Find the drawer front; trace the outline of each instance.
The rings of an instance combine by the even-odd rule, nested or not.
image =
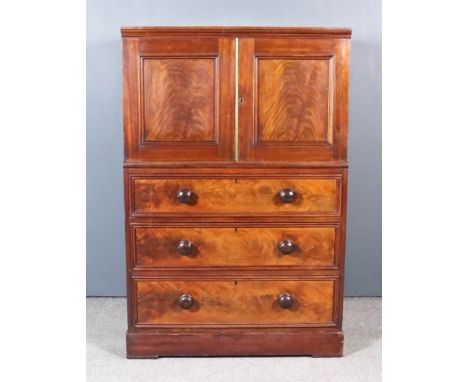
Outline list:
[[[234,267],[238,266],[247,267],[263,266],[268,267],[290,266],[305,267],[330,268],[334,267],[335,261],[336,227],[330,226],[302,227],[298,228],[284,227],[243,227],[239,228],[229,227],[170,227],[136,226],[133,229],[134,251],[134,266],[139,267]]]
[[[329,326],[333,325],[333,312],[334,280],[213,280],[140,280],[136,281],[137,326],[184,325],[283,325]]]
[[[191,178],[173,179],[166,179],[146,177],[132,177],[131,212],[135,215],[180,214],[240,214],[244,215],[301,214],[328,214],[337,215],[340,211],[341,178],[337,177],[305,179],[292,178],[276,179],[227,178],[219,179],[195,179]]]

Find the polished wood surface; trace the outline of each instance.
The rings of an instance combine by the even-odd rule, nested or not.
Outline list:
[[[121,29],[122,36],[127,295],[128,311],[127,358],[205,355],[290,355],[341,356],[343,352],[342,324],[346,227],[349,58],[351,30],[343,28],[193,27],[126,27]]]
[[[143,60],[143,87],[142,91],[144,108],[143,141],[168,142],[186,142],[209,141],[214,143],[217,138],[217,121],[216,60],[212,58],[153,58]]]
[[[234,103],[232,99],[234,92],[235,75],[234,71],[235,63],[233,59],[235,51],[234,39],[227,37],[210,37],[202,38],[193,36],[189,39],[161,35],[156,38],[123,38],[123,100],[124,122],[124,154],[126,163],[139,163],[151,161],[205,161],[232,160],[234,156]]]
[[[258,127],[257,138],[259,143],[272,141],[295,142],[329,142],[332,136],[332,127],[328,125],[330,121],[329,114],[329,93],[330,77],[328,60],[308,59],[275,59],[263,58],[258,60]]]
[[[281,331],[270,328],[250,329],[245,328],[241,331],[224,329],[220,330],[190,330],[165,332],[159,329],[157,333],[150,331],[132,331],[127,333],[127,358],[158,358],[162,356],[191,356],[195,354],[201,356],[293,356],[301,355],[319,357],[334,357],[343,355],[343,333],[339,331],[329,331],[321,329],[315,330],[313,328],[290,330],[281,329]]]
[[[187,36],[193,37],[195,35],[199,36],[212,35],[218,36],[222,35],[243,37],[248,36],[269,36],[273,37],[282,36],[293,36],[295,37],[302,36],[306,38],[350,38],[352,33],[351,29],[347,28],[304,27],[287,27],[233,26],[198,26],[194,27],[160,26],[138,26],[136,27],[129,26],[120,28],[122,37],[151,37],[164,35]]]
[[[335,268],[336,227],[312,227],[294,228],[290,227],[272,228],[202,227],[170,227],[136,226],[134,229],[135,267],[202,267],[237,266],[248,267],[263,266],[282,267],[291,266],[300,267]],[[281,241],[290,242],[292,247],[288,249],[287,254],[283,254],[280,248]],[[190,250],[186,249],[182,255],[179,247],[188,248],[190,243]]]
[[[135,215],[173,213],[195,214],[218,213],[267,214],[290,213],[294,214],[305,213],[339,213],[339,201],[340,187],[338,179],[332,178],[298,179],[291,178],[277,179],[255,179],[243,178],[221,179],[164,179],[139,177],[133,179],[132,192],[132,211]],[[287,203],[282,201],[279,194],[285,187],[294,190],[296,194],[294,201]],[[181,189],[188,189],[194,194],[192,203],[181,203],[177,196]]]
[[[137,303],[137,325],[189,325],[193,324],[206,325],[278,325],[282,324],[295,325],[299,324],[308,326],[332,324],[333,314],[333,303],[334,281],[330,280],[310,281],[280,281],[222,280],[160,280],[156,281],[144,280],[137,280],[136,285]],[[293,301],[291,306],[286,309],[280,306],[278,299],[284,292],[292,296]],[[182,294],[190,295],[193,299],[193,305],[187,309],[181,308],[178,301]]]
[[[326,161],[347,160],[347,134],[348,92],[349,40],[329,38],[318,39],[245,37],[239,39],[239,95],[244,101],[239,107],[239,157],[241,161],[257,161],[266,162],[287,161],[291,163],[305,161]]]

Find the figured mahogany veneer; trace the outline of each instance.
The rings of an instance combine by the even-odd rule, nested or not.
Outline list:
[[[279,228],[265,227],[260,228],[256,227],[156,227],[149,225],[135,226],[133,230],[134,250],[135,257],[133,266],[141,268],[158,268],[179,267],[183,268],[206,267],[292,267],[336,268],[335,261],[336,246],[340,243],[337,239],[337,228],[332,226],[296,227],[283,227]],[[291,244],[291,249],[282,254],[280,243]]]
[[[333,130],[329,120],[329,101],[333,101],[333,93],[329,91],[330,83],[329,65],[328,60],[310,59],[287,59],[263,58],[258,60],[258,114],[257,137],[259,143],[275,142],[279,141],[294,144],[306,142],[331,143]]]
[[[233,142],[234,106],[232,99],[234,92],[234,40],[223,37],[199,38],[195,36],[188,38],[176,38],[162,34],[151,38],[123,38],[123,63],[125,154],[127,162],[163,161],[218,160],[228,160],[234,156]]]
[[[177,179],[160,179],[152,177],[132,177],[131,194],[132,205],[131,209],[134,215],[152,215],[173,213],[198,214],[220,213],[225,214],[255,214],[259,215],[276,214],[340,214],[340,203],[341,185],[339,177],[304,179],[289,178],[285,177],[280,179],[253,179],[247,178],[213,179],[193,179],[189,178]],[[296,196],[292,202],[282,202],[280,195],[281,191],[287,189],[294,190]],[[188,190],[192,192],[192,201],[185,203],[180,201],[178,194],[180,190]]]
[[[142,92],[144,101],[143,142],[210,142],[215,143],[218,137],[217,120],[217,88],[215,78],[217,62],[215,58],[148,58],[143,61],[143,83]]]
[[[189,280],[185,281],[165,280],[152,281],[144,280],[136,280],[136,287],[136,326],[188,325],[220,325],[239,326],[272,325],[276,326],[281,324],[311,326],[332,326],[334,284],[334,280],[307,281],[263,280],[259,281],[245,280]],[[183,294],[190,295],[195,303],[188,309],[182,308],[178,303],[178,299]],[[282,293],[288,293],[292,298],[293,304],[288,308],[282,308],[278,300]]]
[[[342,331],[344,256],[346,229],[348,101],[350,30],[324,28],[208,27],[139,27],[122,29],[125,200],[128,320],[127,358],[152,358],[162,356],[294,355],[339,356],[343,354],[343,335]]]
[[[244,101],[239,107],[239,123],[244,127],[239,137],[240,159],[247,161],[275,161],[282,160],[292,163],[305,160],[347,160],[347,111],[349,39],[319,38],[284,38],[280,35],[275,38],[249,37],[239,39],[239,95]]]

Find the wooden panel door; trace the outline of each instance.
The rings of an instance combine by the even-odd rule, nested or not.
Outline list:
[[[256,38],[240,38],[239,44],[239,160],[270,161],[294,161],[305,162],[319,160],[346,160],[348,73],[349,39],[342,39]]]
[[[135,38],[129,37],[123,38],[123,62],[125,145],[126,162],[151,161],[165,161],[228,160],[233,158],[234,114],[234,66],[235,62],[234,39],[227,37],[194,38],[162,36]]]

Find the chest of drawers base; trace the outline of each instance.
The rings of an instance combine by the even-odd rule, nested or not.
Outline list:
[[[324,356],[341,356],[343,352],[342,308],[347,168],[303,168],[294,170],[281,168],[216,169],[210,168],[139,168],[125,167],[125,184],[127,220],[128,317],[127,354],[128,358],[153,358],[162,356],[297,355]],[[284,188],[293,189],[297,196],[290,202],[277,201],[278,196]],[[194,203],[183,203],[177,198],[180,189],[189,189],[195,199]],[[234,195],[242,194],[242,202],[235,204]],[[244,199],[258,204],[250,208]],[[264,173],[260,178],[256,171]]]

